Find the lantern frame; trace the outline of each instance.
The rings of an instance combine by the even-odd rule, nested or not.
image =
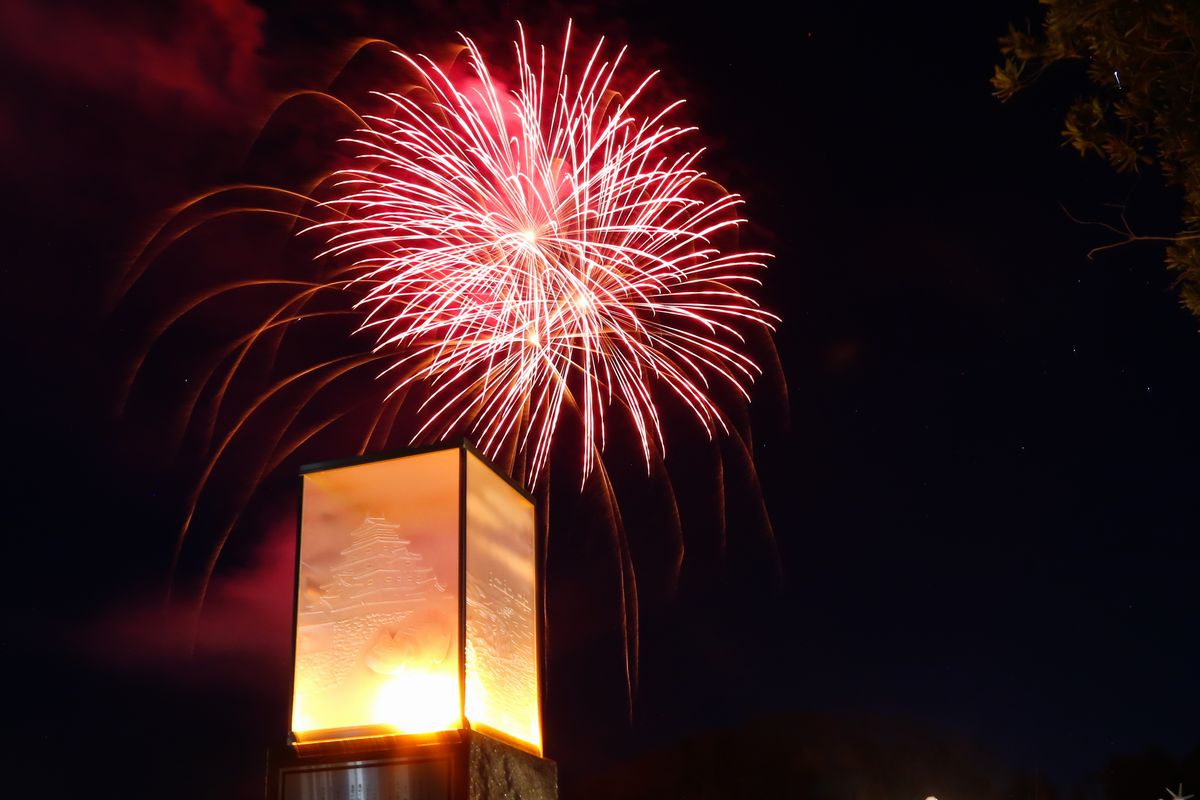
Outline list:
[[[542,758],[544,737],[543,714],[545,641],[544,564],[545,553],[544,522],[539,518],[536,498],[464,438],[455,442],[407,448],[362,456],[316,462],[301,466],[298,475],[297,510],[291,638],[291,688],[288,713],[288,744],[299,754],[410,744],[435,744],[460,740],[464,731],[477,731]],[[301,606],[300,597],[305,477],[315,473],[442,452],[457,451],[457,508],[457,639],[454,649],[457,662],[459,725],[427,733],[403,733],[386,724],[367,724],[296,732],[293,727],[297,693],[297,667]],[[534,687],[538,741],[530,742],[479,721],[473,723],[468,714],[467,646],[468,594],[467,588],[468,522],[468,458],[472,456],[533,507],[533,567]]]

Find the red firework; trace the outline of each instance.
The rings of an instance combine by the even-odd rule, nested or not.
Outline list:
[[[736,213],[743,200],[707,180],[698,163],[703,150],[687,151],[684,141],[696,129],[669,122],[682,100],[642,110],[653,73],[627,88],[617,84],[625,49],[605,61],[603,39],[577,67],[570,60],[570,26],[557,60],[527,46],[523,29],[515,43],[517,88],[504,88],[475,42],[463,36],[471,81],[454,80],[430,58],[396,53],[418,74],[419,91],[382,94],[389,112],[371,117],[350,143],[364,165],[336,173],[338,196],[323,205],[338,212],[337,219],[312,226],[328,234],[328,254],[351,260],[347,274],[364,288],[362,330],[371,332],[395,392],[413,383],[426,387],[413,441],[470,430],[490,456],[511,445],[523,452],[527,479],[537,483],[565,409],[578,415],[582,433],[582,480],[586,480],[605,444],[605,429],[615,405],[638,434],[647,466],[664,439],[652,387],[663,385],[687,406],[711,436],[726,425],[712,394],[712,380],[726,382],[744,395],[760,369],[742,350],[745,324],[770,329],[776,319],[744,291],[769,255],[721,248],[743,221]]]
[[[683,537],[664,458],[665,436],[658,404],[673,395],[713,437],[727,430],[738,469],[756,481],[745,431],[729,423],[718,400],[747,391],[760,372],[746,339],[761,340],[777,320],[750,295],[769,255],[736,249],[742,200],[704,175],[694,129],[671,122],[683,101],[655,103],[648,90],[656,74],[625,82],[624,48],[608,59],[603,43],[573,59],[569,26],[560,53],[529,48],[522,32],[514,46],[516,75],[505,85],[474,42],[465,38],[464,58],[444,69],[431,59],[396,54],[417,81],[396,92],[377,94],[382,113],[362,118],[332,93],[298,92],[283,103],[316,101],[322,114],[351,115],[359,132],[345,142],[357,159],[356,169],[322,170],[313,183],[296,188],[244,183],[212,189],[178,206],[146,240],[116,289],[123,298],[174,247],[225,221],[281,222],[291,230],[284,240],[305,250],[313,236],[324,237],[325,253],[305,276],[290,253],[272,251],[280,273],[236,272],[165,307],[153,296],[160,316],[129,366],[122,403],[127,401],[159,341],[213,305],[233,313],[220,323],[228,338],[204,359],[187,360],[188,379],[177,403],[177,437],[200,456],[172,556],[172,585],[194,526],[209,534],[196,604],[198,613],[224,547],[263,482],[296,461],[330,455],[319,437],[336,426],[340,449],[353,430],[361,453],[470,433],[488,455],[548,500],[551,445],[571,428],[580,431],[582,463],[555,464],[555,474],[594,481],[619,560],[627,675],[632,688],[637,648],[637,580],[612,481],[603,459],[607,429],[634,432],[648,471],[667,488],[675,542],[674,581],[683,563]],[[715,448],[717,519],[724,542],[724,456]],[[204,503],[212,482],[224,485],[229,495]],[[366,353],[348,334],[356,329],[374,342]],[[388,44],[374,39],[353,50],[351,61],[365,48]]]

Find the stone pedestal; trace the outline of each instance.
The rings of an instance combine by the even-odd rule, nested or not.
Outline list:
[[[279,755],[269,767],[267,800],[557,800],[557,769],[553,761],[535,756],[482,733],[465,730],[449,732],[435,737],[383,739],[366,743],[359,741],[324,749],[287,750]]]

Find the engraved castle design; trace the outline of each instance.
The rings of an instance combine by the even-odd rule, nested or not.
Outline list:
[[[296,673],[303,707],[314,710],[314,728],[339,728],[366,720],[381,720],[377,692],[394,678],[410,679],[414,674],[447,676],[456,684],[459,599],[452,580],[445,586],[427,556],[413,549],[414,536],[404,536],[402,525],[370,514],[340,541],[349,543],[324,563],[302,563],[300,609],[297,625]],[[466,714],[471,719],[532,742],[539,739],[535,586],[515,572],[511,561],[492,555],[507,543],[502,535],[489,547],[469,548],[458,557],[467,559],[465,640]],[[443,571],[452,567],[438,562]]]
[[[536,696],[534,613],[529,590],[521,591],[490,570],[484,579],[468,572],[468,598],[471,608],[467,623],[467,644],[466,653],[468,673],[485,672],[489,706],[503,717],[503,721],[521,733],[535,726],[536,706],[530,704],[529,699]]]
[[[315,690],[326,691],[339,687],[354,669],[362,665],[381,675],[393,674],[407,664],[433,667],[451,657],[456,604],[431,567],[424,565],[422,556],[410,550],[411,541],[400,536],[401,526],[378,516],[369,516],[349,534],[350,544],[332,566],[329,581],[316,586],[307,578],[297,627],[301,642],[297,654],[297,668]]]

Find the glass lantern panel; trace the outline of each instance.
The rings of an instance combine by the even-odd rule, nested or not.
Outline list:
[[[467,526],[466,567],[467,596],[466,637],[466,715],[472,726],[491,730],[519,740],[541,754],[537,638],[535,519],[534,505],[473,454],[466,453],[466,508]]]
[[[299,741],[346,738],[371,732],[420,733],[461,727],[458,640],[459,452],[454,449],[307,473],[303,478],[298,611],[292,729]]]

